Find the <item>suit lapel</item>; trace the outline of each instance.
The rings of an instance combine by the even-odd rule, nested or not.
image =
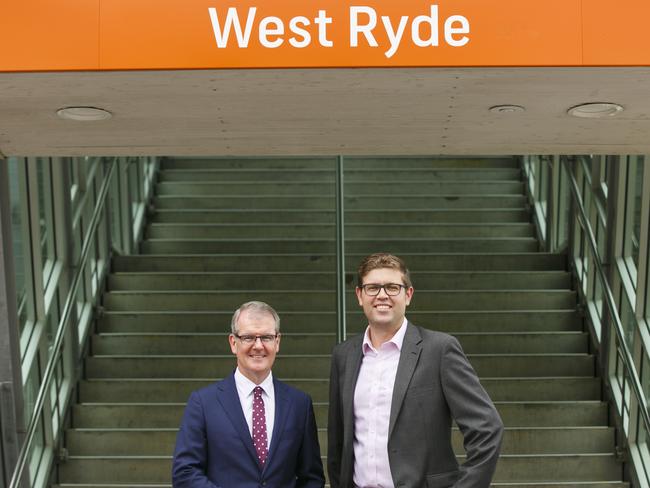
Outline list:
[[[344,423],[346,432],[353,432],[354,410],[354,394],[363,356],[362,351],[362,347],[364,335],[362,334],[350,340],[354,341],[351,345],[352,353],[346,357],[345,374],[343,380],[343,387],[341,391],[341,403],[344,407]]]
[[[265,464],[265,469],[269,466],[273,459],[274,454],[281,439],[286,420],[290,413],[290,401],[286,386],[273,377],[273,379],[275,402],[275,408],[273,432],[266,463]]]
[[[420,356],[422,338],[417,328],[409,322],[407,328],[401,350],[392,397],[388,436],[390,437],[394,428],[396,420],[400,411],[409,384]]]
[[[244,445],[258,467],[259,462],[255,452],[252,440],[239,398],[233,373],[217,385],[219,392],[217,399],[222,406],[232,425],[238,433]]]

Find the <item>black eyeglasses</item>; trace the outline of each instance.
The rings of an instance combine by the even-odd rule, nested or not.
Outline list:
[[[402,288],[406,289],[408,287],[406,285],[394,283],[388,283],[383,285],[371,283],[362,285],[360,287],[367,295],[372,296],[377,296],[383,288],[388,296],[396,296],[401,292]]]
[[[252,335],[241,335],[234,333],[236,334],[232,334],[243,343],[249,345],[253,344],[257,341],[258,337],[263,344],[269,344],[273,342],[278,336],[278,334]]]

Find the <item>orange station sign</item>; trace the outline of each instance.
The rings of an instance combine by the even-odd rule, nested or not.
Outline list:
[[[25,71],[112,70],[253,68],[376,67],[645,66],[650,66],[650,37],[646,32],[650,11],[650,0],[640,0],[359,0],[122,0],[5,0],[0,18],[0,72]]]

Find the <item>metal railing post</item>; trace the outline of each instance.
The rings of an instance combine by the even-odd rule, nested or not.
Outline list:
[[[336,164],[336,277],[337,299],[337,343],[343,342],[346,338],[346,312],[345,261],[344,230],[344,160],[343,156],[338,156]]]

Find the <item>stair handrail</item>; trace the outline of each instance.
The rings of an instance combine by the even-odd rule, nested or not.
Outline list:
[[[620,351],[634,394],[638,403],[641,415],[646,431],[650,432],[650,416],[640,380],[637,374],[632,357],[626,342],[622,322],[619,315],[612,292],[603,269],[596,239],[588,219],[584,204],[580,195],[578,185],[569,162],[565,160],[562,163],[568,175],[572,199],[578,210],[578,222],[585,233],[594,258],[596,274],[601,283],[604,298],[610,316],[613,321]]]
[[[24,441],[21,447],[14,471],[11,479],[8,488],[18,488],[22,478],[37,428],[42,415],[46,397],[49,391],[56,367],[62,353],[63,340],[67,331],[71,312],[76,301],[76,295],[83,277],[85,268],[100,220],[101,215],[104,211],[108,193],[118,162],[116,157],[109,165],[98,198],[82,248],[79,261],[76,265],[77,269],[75,271],[71,286],[59,321],[57,325],[57,331],[52,349],[38,393],[33,411]]]

